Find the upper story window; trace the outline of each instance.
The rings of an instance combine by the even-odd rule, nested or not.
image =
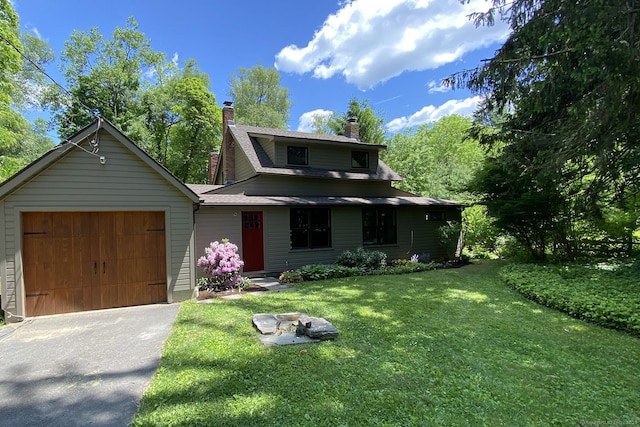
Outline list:
[[[291,165],[305,165],[305,166],[309,164],[308,153],[308,147],[291,146],[287,146],[287,163]]]
[[[352,151],[351,156],[351,168],[363,168],[367,169],[370,167],[369,156],[369,152],[363,151]]]

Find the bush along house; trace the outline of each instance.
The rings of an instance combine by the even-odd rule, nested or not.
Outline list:
[[[402,180],[400,176],[380,160],[380,154],[386,147],[360,141],[358,123],[348,121],[343,136],[314,134],[235,124],[233,106],[227,101],[223,108],[223,138],[220,151],[210,154],[210,185],[188,185],[200,198],[200,209],[195,213],[196,235],[196,249],[201,252],[210,242],[226,238],[237,244],[244,263],[244,273],[263,274],[276,273],[310,264],[333,263],[343,251],[360,248],[383,251],[389,259],[408,258],[415,254],[428,254],[433,259],[450,257],[439,238],[438,229],[448,221],[460,221],[462,204],[452,201],[422,197],[394,188],[391,183]]]

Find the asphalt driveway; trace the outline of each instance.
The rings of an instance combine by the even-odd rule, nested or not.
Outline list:
[[[0,330],[0,424],[10,426],[127,426],[136,412],[140,400],[159,364],[162,345],[169,333],[179,308],[179,303],[142,306],[41,317],[26,320],[18,325],[8,325]]]

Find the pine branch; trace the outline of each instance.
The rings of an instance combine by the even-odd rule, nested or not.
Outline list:
[[[546,54],[530,56],[531,57],[522,58],[506,59],[502,60],[495,58],[497,57],[492,58],[482,59],[481,62],[493,62],[502,64],[506,63],[525,62],[542,59],[546,59],[554,56],[564,54],[569,52],[573,52],[575,50],[572,48],[567,48],[559,51]]]

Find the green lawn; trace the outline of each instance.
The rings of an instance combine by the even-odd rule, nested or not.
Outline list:
[[[429,425],[547,426],[640,425],[640,338],[589,324],[530,302],[498,280],[499,262],[484,262],[462,268],[392,276],[373,276],[297,284],[297,291],[245,297],[239,300],[220,300],[206,306],[185,302],[164,348],[161,367],[142,401],[133,425],[306,426],[396,426]],[[299,346],[263,347],[251,323],[252,313],[278,313],[298,310],[330,321],[341,331],[337,341]]]

